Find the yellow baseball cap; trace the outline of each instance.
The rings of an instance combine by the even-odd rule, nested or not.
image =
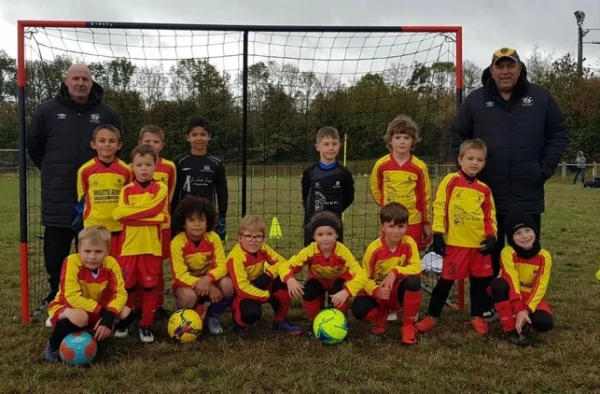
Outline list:
[[[494,52],[492,60],[492,65],[496,63],[499,60],[503,58],[508,58],[516,62],[520,62],[520,58],[516,50],[512,48],[511,48],[504,47]]]

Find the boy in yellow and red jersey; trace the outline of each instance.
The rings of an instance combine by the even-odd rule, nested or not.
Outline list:
[[[420,275],[422,268],[417,245],[407,233],[409,212],[404,206],[396,202],[387,203],[380,211],[381,236],[369,245],[363,257],[363,268],[367,274],[368,280],[362,293],[355,299],[352,305],[352,312],[356,319],[366,322],[374,322],[372,332],[377,335],[385,333],[386,329],[386,320],[389,312],[403,309],[403,313],[401,335],[403,344],[417,344],[417,331],[415,325],[421,301],[421,286]]]
[[[214,335],[222,334],[223,330],[218,318],[231,303],[234,293],[234,287],[231,278],[227,276],[227,265],[226,258],[221,240],[218,234],[210,229],[215,229],[217,218],[217,211],[209,200],[195,196],[189,195],[183,199],[174,212],[172,227],[177,234],[171,242],[171,269],[173,281],[172,291],[176,298],[178,308],[186,308],[195,309],[205,321],[210,333]],[[204,306],[204,302],[211,302],[207,310]]]
[[[162,225],[162,256],[163,260],[169,259],[171,244],[171,229],[170,208],[172,203],[175,190],[176,180],[176,168],[173,162],[162,157],[160,155],[164,147],[165,133],[163,129],[158,126],[152,125],[146,125],[140,128],[138,145],[148,145],[152,147],[158,158],[154,175],[154,179],[165,184],[168,189],[168,204],[164,213],[168,218],[167,222]],[[156,315],[158,318],[167,319],[171,314],[163,308],[165,290],[164,273],[161,265],[160,277],[158,287],[158,301]]]
[[[168,219],[165,213],[165,207],[168,203],[168,195],[167,186],[161,182],[155,181],[153,177],[157,161],[157,156],[152,148],[146,145],[139,145],[132,150],[132,168],[135,180],[124,187],[121,193],[118,205],[113,212],[113,217],[123,223],[122,244],[121,256],[119,260],[125,281],[125,286],[128,292],[128,306],[132,306],[136,291],[141,288],[141,318],[139,332],[140,341],[148,343],[155,341],[151,330],[158,298],[157,290],[159,283],[162,264],[162,226]],[[120,336],[127,335],[123,332]]]
[[[96,157],[82,165],[78,171],[77,181],[78,201],[85,201],[83,213],[83,228],[93,225],[104,225],[111,233],[111,247],[109,255],[117,259],[120,254],[120,235],[124,225],[112,217],[112,212],[118,204],[120,192],[124,186],[132,181],[132,169],[115,155],[122,147],[120,132],[114,125],[102,125],[94,130],[90,144],[97,153]]]
[[[492,193],[488,186],[478,180],[476,176],[484,168],[487,152],[486,144],[481,140],[476,139],[463,142],[460,147],[458,162],[461,168],[458,172],[449,174],[443,179],[438,188],[434,205],[433,248],[436,253],[443,256],[442,273],[432,293],[429,306],[429,315],[415,325],[420,332],[427,332],[436,325],[455,280],[461,280],[469,278],[470,284],[471,312],[471,322],[477,334],[484,335],[488,333],[487,321],[483,317],[487,295],[486,290],[493,276],[493,270],[490,256],[493,251],[497,232],[496,214]]]
[[[309,223],[309,227],[314,241],[279,267],[279,275],[282,281],[286,283],[291,297],[302,297],[304,306],[310,321],[313,321],[324,306],[325,296],[329,296],[331,303],[336,308],[346,315],[349,305],[349,298],[354,297],[362,290],[367,280],[367,276],[348,248],[337,240],[341,224],[336,214],[329,211],[322,211],[315,214]],[[308,277],[303,286],[293,277],[302,270],[304,265],[308,265]]]
[[[78,252],[67,257],[63,265],[60,280],[59,290],[55,298],[49,305],[48,311],[53,332],[50,337],[43,356],[44,360],[50,362],[60,362],[58,351],[63,338],[74,332],[90,329],[94,331],[94,337],[98,340],[104,340],[111,335],[113,328],[127,327],[133,321],[129,308],[125,306],[127,294],[120,268],[116,260],[109,255],[111,235],[105,226],[89,225],[78,234],[79,248]]]
[[[262,315],[262,304],[269,302],[274,311],[273,329],[290,333],[294,335],[300,335],[302,330],[287,320],[287,316],[291,302],[287,288],[278,275],[279,265],[286,260],[264,242],[266,227],[264,221],[256,215],[248,215],[240,221],[238,232],[238,242],[227,256],[227,262],[228,272],[233,281],[236,293],[232,305],[233,324],[234,332],[239,333],[245,332],[247,327],[259,321]]]
[[[500,276],[491,282],[491,294],[507,341],[518,346],[527,346],[532,345],[527,336],[530,327],[537,332],[545,332],[553,329],[554,323],[552,311],[545,298],[550,278],[552,266],[552,259],[550,253],[541,247],[539,240],[539,230],[530,215],[523,213],[508,214],[505,220],[505,228],[508,244],[501,252],[501,269]]]
[[[413,120],[404,115],[399,115],[388,125],[385,138],[387,145],[391,152],[377,161],[372,170],[370,181],[370,191],[373,198],[380,207],[390,202],[398,202],[405,206],[409,212],[407,235],[411,236],[417,243],[419,250],[425,250],[430,242],[432,233],[430,223],[432,194],[430,178],[426,164],[411,153],[420,139],[417,126]]]

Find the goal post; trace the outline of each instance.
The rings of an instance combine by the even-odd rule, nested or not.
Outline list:
[[[47,287],[44,265],[39,172],[29,161],[26,148],[27,124],[37,105],[55,95],[68,65],[78,62],[88,65],[94,77],[104,88],[106,102],[121,114],[125,153],[137,143],[137,132],[144,123],[156,123],[166,130],[165,158],[171,159],[185,150],[184,123],[190,115],[200,115],[209,118],[214,129],[209,151],[225,161],[230,194],[227,227],[229,238],[226,249],[233,245],[239,219],[249,213],[263,216],[268,227],[275,218],[284,235],[267,241],[286,257],[302,248],[302,203],[300,199],[300,175],[303,169],[318,158],[314,148],[315,133],[321,126],[335,126],[339,131],[344,147],[338,159],[345,162],[356,179],[356,201],[344,214],[345,242],[358,258],[378,233],[377,210],[368,192],[368,175],[374,163],[386,150],[382,138],[387,124],[397,114],[404,113],[414,118],[424,135],[424,142],[417,147],[416,154],[435,167],[434,187],[453,164],[448,142],[449,123],[463,98],[462,26],[285,26],[20,20],[18,24],[18,75],[20,266],[22,321],[30,323]],[[462,308],[464,299],[462,283],[458,283],[458,302]]]

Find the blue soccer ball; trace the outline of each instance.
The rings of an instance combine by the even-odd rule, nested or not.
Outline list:
[[[95,357],[97,353],[97,342],[88,331],[82,331],[80,332],[72,333],[65,337],[61,343],[59,351],[62,361],[71,366],[82,366],[89,365]]]

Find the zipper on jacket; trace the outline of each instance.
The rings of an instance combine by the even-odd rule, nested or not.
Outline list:
[[[78,112],[79,119],[78,123],[77,138],[77,168],[81,167],[82,163],[80,162],[82,161],[81,156],[82,154],[81,149],[82,151],[81,142],[81,133],[82,127],[81,122],[82,116],[81,118],[82,113]]]
[[[509,158],[508,179],[509,185],[508,189],[509,195],[509,212],[513,212],[514,208],[513,180],[513,158],[514,156],[512,140],[513,142],[513,126],[511,105],[511,101],[510,99],[506,105],[508,126],[509,136]]]

